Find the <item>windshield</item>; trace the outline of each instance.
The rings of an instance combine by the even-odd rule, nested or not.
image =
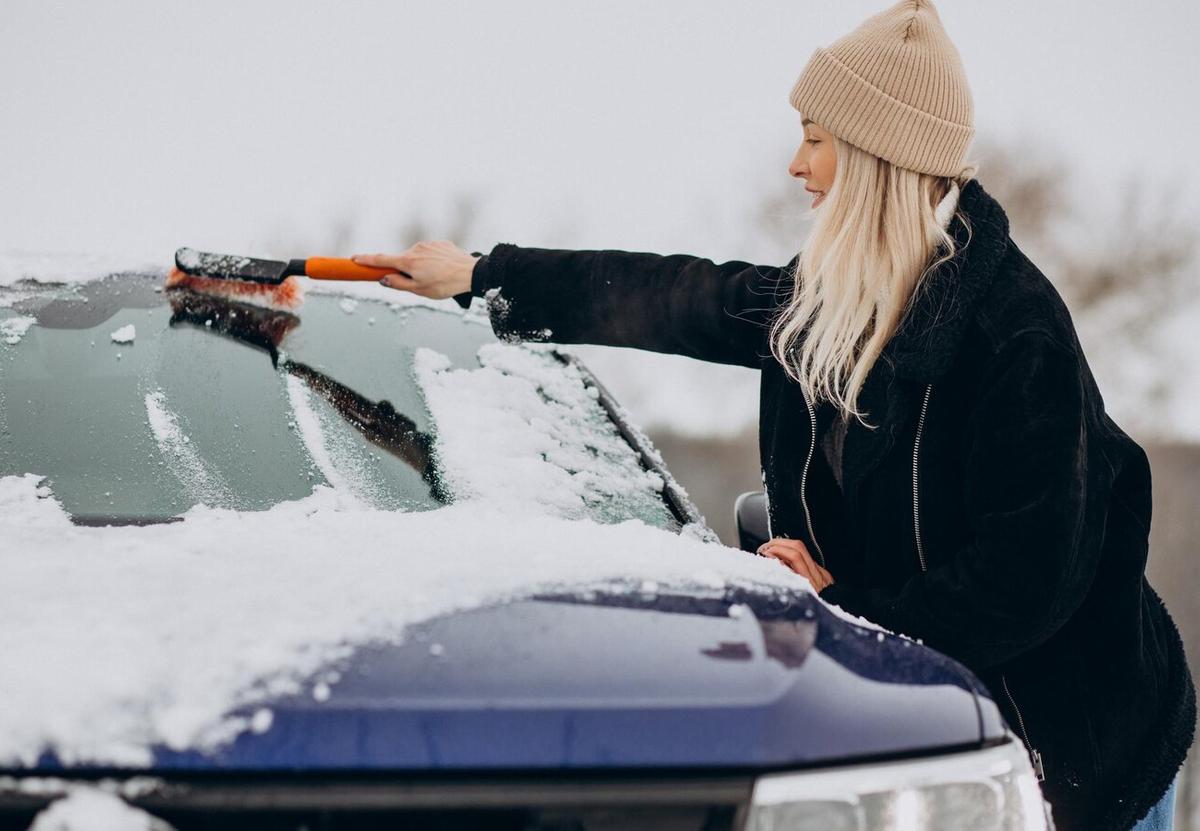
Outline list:
[[[368,507],[419,512],[452,501],[503,494],[547,503],[555,512],[582,515],[605,521],[639,518],[659,527],[679,527],[661,497],[662,481],[646,470],[574,368],[548,352],[497,342],[484,318],[428,307],[311,293],[295,313],[261,309],[181,291],[162,291],[154,275],[119,275],[75,288],[29,295],[0,312],[6,338],[0,338],[0,476],[37,473],[78,524],[136,524],[170,521],[197,504],[253,511],[311,495],[314,485],[324,485]]]

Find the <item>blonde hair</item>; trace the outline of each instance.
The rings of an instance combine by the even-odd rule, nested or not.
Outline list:
[[[854,416],[871,429],[857,408],[857,399],[867,375],[913,305],[926,275],[954,256],[954,239],[935,217],[936,206],[954,181],[964,185],[976,172],[972,164],[956,177],[929,175],[902,168],[835,137],[837,173],[794,269],[792,298],[775,319],[770,330],[771,351],[790,377],[801,384],[810,401],[831,400],[846,417]],[[956,211],[966,225],[965,213]]]

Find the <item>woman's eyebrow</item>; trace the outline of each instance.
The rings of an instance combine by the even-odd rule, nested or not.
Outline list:
[[[811,119],[806,118],[802,120],[802,127],[808,126],[808,125],[813,123]]]

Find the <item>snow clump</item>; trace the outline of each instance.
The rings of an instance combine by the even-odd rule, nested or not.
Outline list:
[[[123,801],[116,795],[95,787],[75,787],[64,797],[55,801],[36,816],[28,831],[171,831],[171,825]]]
[[[19,316],[0,320],[0,339],[7,345],[17,345],[26,332],[37,322],[33,316]]]

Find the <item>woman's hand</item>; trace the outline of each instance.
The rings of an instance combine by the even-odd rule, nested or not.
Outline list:
[[[826,587],[834,582],[832,575],[813,560],[806,547],[801,541],[785,538],[773,538],[757,549],[757,555],[775,558],[808,579],[818,593]]]
[[[400,273],[387,275],[380,279],[381,284],[390,288],[405,290],[426,298],[442,299],[470,291],[472,272],[478,258],[445,240],[418,242],[400,254],[359,254],[352,257],[353,261],[363,265],[395,269]]]

